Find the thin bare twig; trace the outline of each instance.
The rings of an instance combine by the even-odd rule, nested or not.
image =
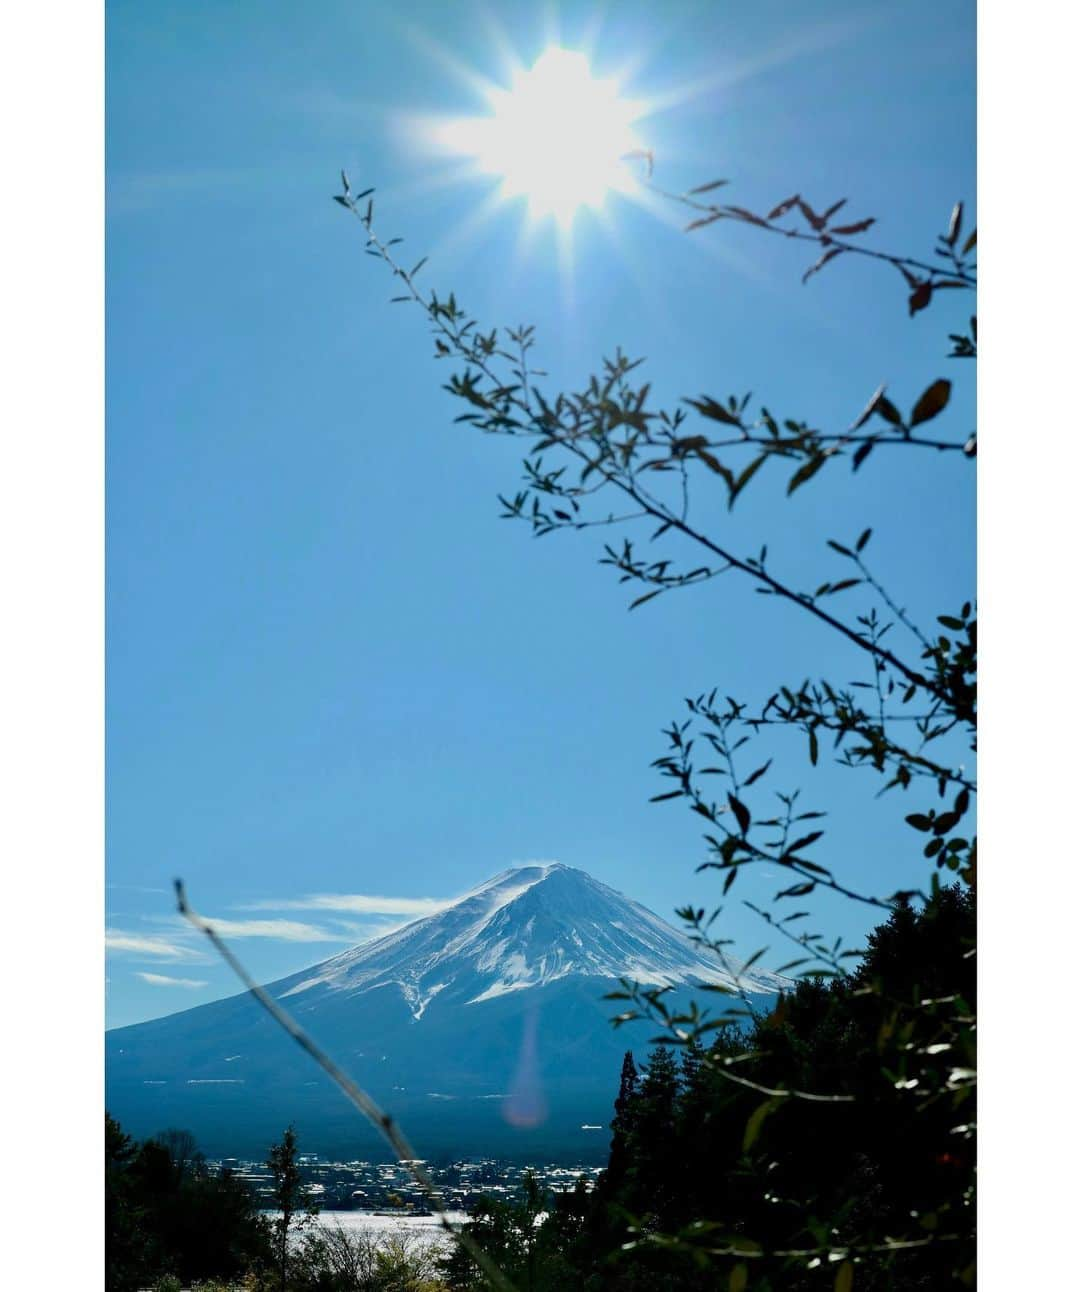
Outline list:
[[[406,1167],[436,1212],[440,1227],[468,1252],[499,1292],[516,1292],[515,1287],[484,1251],[465,1233],[455,1228],[448,1215],[441,1194],[398,1124],[306,1033],[289,1013],[253,978],[209,922],[195,912],[188,901],[183,883],[180,879],[174,881],[178,910],[196,929],[203,933],[248,990],[292,1039],[322,1068],[348,1099],[384,1138],[402,1165]]]

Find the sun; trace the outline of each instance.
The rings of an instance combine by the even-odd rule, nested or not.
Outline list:
[[[509,89],[491,89],[487,93],[492,115],[445,123],[440,130],[441,142],[453,151],[471,157],[480,173],[500,177],[502,197],[526,197],[531,218],[552,217],[567,226],[581,208],[599,209],[610,192],[629,192],[635,180],[626,158],[645,151],[632,126],[644,112],[644,105],[621,98],[616,79],[594,77],[585,54],[558,47],[548,47],[531,68],[515,72]]]

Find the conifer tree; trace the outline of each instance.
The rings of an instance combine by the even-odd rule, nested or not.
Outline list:
[[[271,1147],[266,1164],[274,1178],[273,1199],[281,1215],[273,1222],[277,1266],[281,1290],[286,1289],[288,1272],[288,1243],[290,1230],[303,1224],[317,1214],[318,1210],[303,1182],[298,1162],[297,1138],[294,1126],[290,1124],[285,1130],[282,1140]]]

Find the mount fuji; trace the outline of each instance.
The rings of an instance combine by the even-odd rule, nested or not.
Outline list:
[[[377,1100],[393,1112],[422,1155],[477,1153],[603,1158],[622,1054],[629,1047],[642,1055],[655,1028],[643,1023],[616,1029],[609,1023],[614,1007],[602,998],[621,978],[670,989],[683,1002],[705,983],[741,989],[765,1005],[786,983],[776,974],[720,962],[651,911],[580,871],[554,862],[507,870],[435,913],[272,984],[266,988]],[[294,1122],[306,1150],[341,1157],[374,1153],[377,1138],[328,1079],[246,993],[105,1034],[107,1108],[129,1132],[146,1136],[172,1124],[188,1127],[210,1155],[261,1155],[286,1124]]]

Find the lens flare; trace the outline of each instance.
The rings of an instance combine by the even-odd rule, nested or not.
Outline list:
[[[540,1125],[546,1120],[548,1108],[541,1080],[537,1043],[538,1019],[534,1008],[525,1015],[522,1040],[516,1072],[506,1100],[502,1106],[503,1117],[510,1125],[520,1128],[532,1128]]]

